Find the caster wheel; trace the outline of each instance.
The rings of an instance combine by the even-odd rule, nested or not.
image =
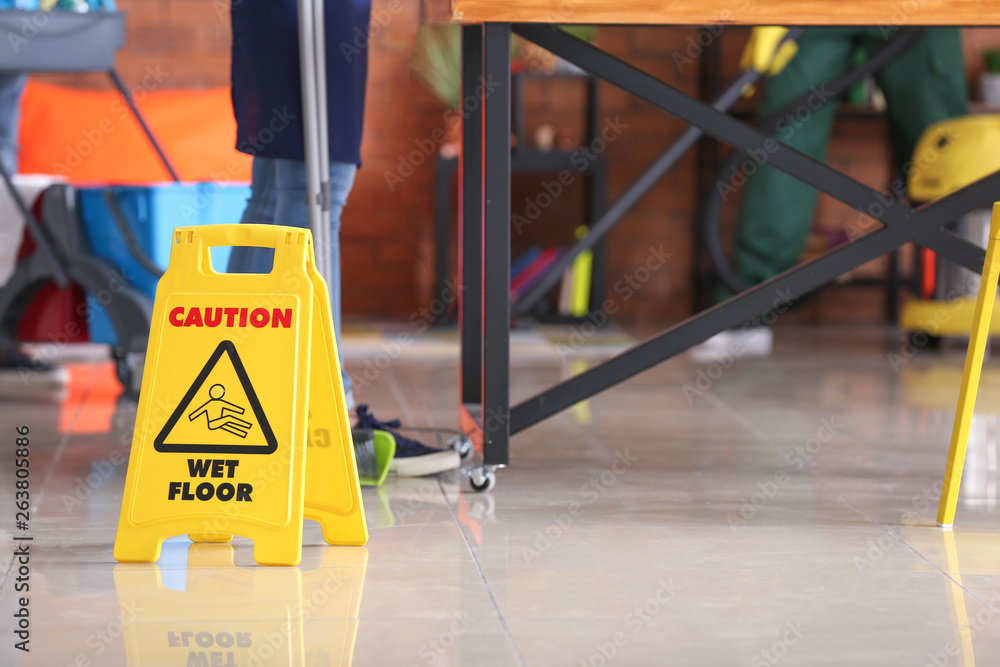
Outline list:
[[[457,452],[462,460],[468,459],[471,454],[473,449],[471,440],[465,435],[459,435],[449,439],[447,443],[453,450]]]
[[[480,466],[469,470],[469,480],[471,488],[477,492],[483,492],[488,491],[494,487],[496,482],[495,472],[485,466]]]

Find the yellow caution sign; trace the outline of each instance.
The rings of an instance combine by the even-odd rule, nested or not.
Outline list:
[[[327,285],[317,270],[310,245],[309,259],[306,270],[313,288],[313,328],[312,367],[330,369],[313,376],[308,399],[308,441],[305,492],[305,517],[318,522],[322,527],[324,540],[329,544],[365,545],[368,536],[360,494],[360,488],[340,366],[332,325],[332,316]]]
[[[993,205],[990,232],[976,306],[974,314],[969,345],[965,362],[937,517],[938,526],[950,529],[953,525],[972,420],[997,292],[1000,275],[1000,202]]]
[[[329,544],[363,545],[368,540],[325,282],[316,270],[310,232],[297,228],[266,225],[221,225],[175,229],[169,268],[159,282],[114,555],[121,562],[155,562],[164,538],[188,533],[194,541],[227,542],[234,533],[254,540],[254,559],[264,565],[295,565],[301,558],[302,518],[317,519]],[[253,246],[274,248],[273,270],[266,274],[224,274],[212,269],[210,249],[216,246]]]

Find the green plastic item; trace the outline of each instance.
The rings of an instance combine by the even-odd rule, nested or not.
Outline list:
[[[846,93],[845,96],[849,104],[859,107],[866,106],[868,102],[868,79],[862,79],[850,87]],[[853,69],[864,64],[868,58],[868,53],[866,49],[859,46],[851,54],[849,67]]]
[[[354,430],[352,432],[358,469],[359,481],[362,486],[381,486],[387,475],[396,450],[395,438],[390,433],[379,430]]]

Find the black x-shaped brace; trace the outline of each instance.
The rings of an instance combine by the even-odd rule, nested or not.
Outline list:
[[[767,155],[766,163],[847,204],[885,225],[676,325],[621,354],[511,408],[510,434],[520,431],[584,399],[625,380],[727,328],[738,326],[790,297],[795,299],[878,257],[911,242],[927,248],[978,273],[982,268],[986,251],[942,227],[975,209],[987,207],[1000,198],[1000,171],[949,195],[914,209],[899,202],[887,203],[887,196],[782,143],[775,149],[775,139],[635,68],[588,43],[551,26],[540,24],[514,24],[511,31],[685,122],[701,127],[707,134],[749,155]]]

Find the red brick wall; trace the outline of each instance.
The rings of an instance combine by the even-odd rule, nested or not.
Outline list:
[[[385,176],[446,125],[441,106],[409,73],[408,61],[419,19],[419,3],[392,4],[400,11],[388,12],[389,0],[374,0],[377,20],[372,28],[364,161],[345,213],[343,234],[344,308],[348,315],[406,317],[430,301],[432,288],[434,170],[430,158],[415,166],[410,176],[390,187]],[[620,300],[622,322],[637,323],[675,321],[690,313],[691,221],[696,207],[693,151],[620,223],[608,239],[608,289],[662,244],[673,257],[627,300]],[[159,65],[170,74],[165,85],[173,87],[204,87],[229,85],[229,33],[228,0],[118,0],[128,17],[128,41],[117,59],[125,81],[138,84],[146,67]],[[609,161],[609,202],[615,200],[652,159],[686,128],[678,121],[609,86],[602,86],[602,116],[628,125],[604,153]],[[597,42],[610,52],[688,92],[695,93],[698,62],[678,68],[673,56],[688,49],[697,31],[686,28],[601,28]],[[835,126],[830,162],[866,183],[881,187],[888,181],[888,150],[884,127],[880,120],[841,120]],[[542,122],[571,127],[580,133],[582,90],[571,81],[529,88],[526,102],[529,132]],[[582,214],[582,189],[577,182],[535,223],[512,239],[515,251],[532,242],[555,243],[570,233]],[[864,290],[839,291],[809,307],[805,316],[811,318],[843,317],[879,321],[881,294]],[[1000,44],[1000,33],[990,30],[969,31],[966,44],[971,80],[980,70],[978,53],[986,44]],[[857,215],[824,197],[817,225],[823,229],[838,229]],[[540,181],[519,175],[514,181],[513,211],[517,212],[540,191]],[[732,28],[722,40],[726,61],[733,68],[746,31]],[[62,79],[75,85],[105,85],[101,78]]]

